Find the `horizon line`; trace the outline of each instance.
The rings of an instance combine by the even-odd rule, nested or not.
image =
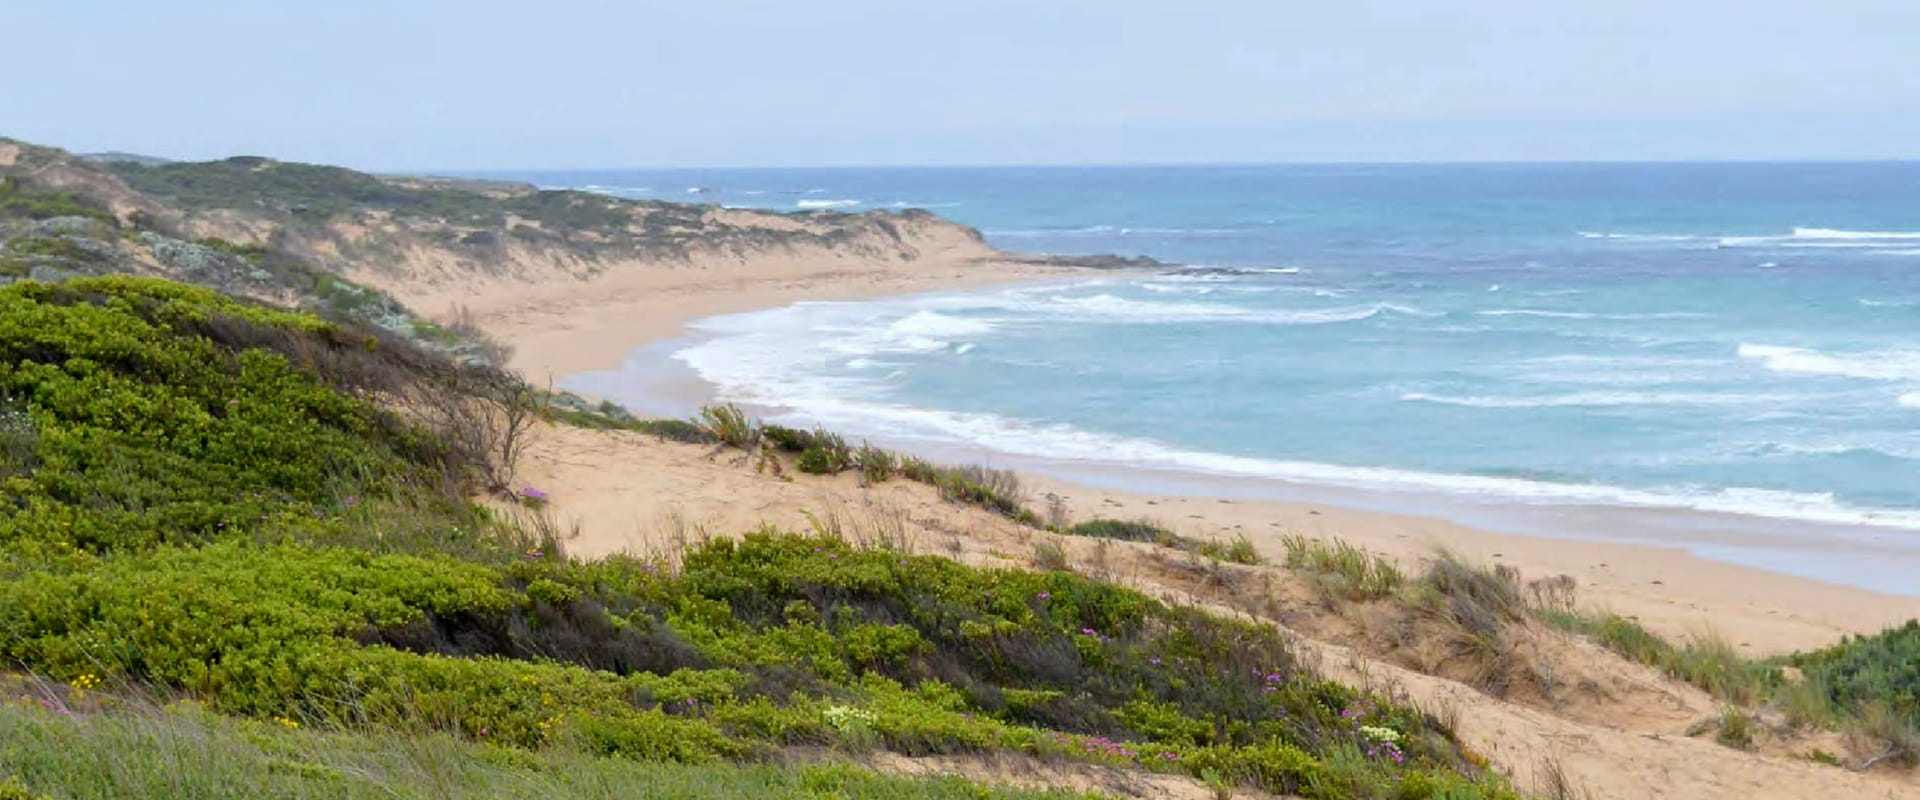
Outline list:
[[[663,171],[831,170],[844,169],[1112,169],[1179,168],[1218,169],[1265,167],[1345,166],[1357,167],[1386,166],[1569,166],[1833,164],[1920,164],[1920,155],[1875,157],[1817,156],[1748,158],[1707,158],[1703,157],[1611,159],[1406,159],[1265,161],[1011,162],[795,164],[731,165],[635,165],[544,167],[471,167],[393,168],[368,171],[396,175],[430,175],[438,173],[524,172]]]

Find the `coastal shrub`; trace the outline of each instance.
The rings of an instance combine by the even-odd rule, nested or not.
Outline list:
[[[144,279],[94,278],[54,285],[20,284],[0,290],[0,396],[9,396],[11,441],[32,430],[34,468],[29,478],[0,488],[0,547],[19,553],[135,550],[163,542],[206,541],[302,515],[324,525],[330,514],[368,503],[398,501],[438,503],[448,519],[466,516],[464,498],[445,476],[461,468],[439,442],[372,404],[341,393],[336,388],[385,386],[388,370],[402,370],[349,334],[314,318],[247,305],[204,290]]]
[[[632,429],[649,433],[663,440],[686,443],[709,444],[716,442],[711,434],[697,425],[682,420],[661,419],[657,420],[638,420],[631,424]]]
[[[1068,535],[1116,539],[1125,541],[1146,542],[1169,545],[1178,539],[1171,531],[1144,520],[1128,521],[1100,518],[1076,524],[1064,531]]]
[[[764,424],[761,429],[762,436],[779,450],[790,453],[802,453],[814,444],[814,437],[808,431],[775,424]]]
[[[1802,671],[1806,683],[1834,707],[1843,709],[1864,707],[1879,702],[1894,716],[1904,718],[1910,728],[1920,729],[1920,621],[1910,621],[1870,636],[1851,636],[1828,648],[1795,654],[1783,660]]]
[[[39,220],[63,217],[80,217],[110,222],[113,218],[103,210],[86,203],[71,193],[40,189],[30,186],[14,176],[0,178],[0,218],[12,217]]]

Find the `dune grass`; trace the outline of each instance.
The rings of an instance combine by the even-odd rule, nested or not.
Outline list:
[[[1096,518],[1063,527],[1058,531],[1066,535],[1147,543],[1199,554],[1216,560],[1246,565],[1260,564],[1263,560],[1253,542],[1242,534],[1226,542],[1182,536],[1156,523],[1145,520],[1122,520],[1107,518]]]
[[[1477,564],[1445,550],[1435,554],[1416,577],[1406,578],[1391,561],[1343,542],[1295,536],[1287,538],[1287,567],[1315,577],[1328,596],[1353,601],[1391,600],[1435,614],[1463,631],[1460,652],[1481,658],[1490,691],[1499,689],[1498,677],[1514,671],[1501,663],[1515,652],[1501,643],[1512,625],[1533,619],[1555,629],[1585,637],[1631,661],[1652,667],[1675,679],[1700,688],[1722,704],[1723,711],[1712,724],[1718,742],[1741,750],[1753,747],[1762,725],[1755,711],[1768,708],[1780,711],[1790,725],[1840,729],[1867,746],[1849,766],[1862,768],[1882,763],[1920,765],[1920,620],[1867,636],[1851,636],[1830,647],[1767,658],[1747,658],[1724,638],[1707,630],[1677,642],[1657,635],[1635,621],[1617,614],[1577,608],[1572,579],[1563,576],[1525,582],[1512,567]]]
[[[1404,576],[1391,560],[1338,539],[1329,541],[1291,534],[1283,539],[1286,555],[1285,564],[1288,568],[1323,576],[1330,591],[1356,599],[1385,597],[1398,590],[1405,582]]]

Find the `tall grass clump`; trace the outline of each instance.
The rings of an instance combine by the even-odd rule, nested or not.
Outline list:
[[[752,449],[758,444],[761,433],[760,427],[741,409],[732,403],[703,406],[699,411],[694,422],[707,434],[721,444],[741,449]]]
[[[1329,542],[1300,535],[1289,535],[1282,540],[1286,553],[1285,563],[1288,568],[1320,576],[1331,592],[1355,599],[1379,598],[1391,595],[1405,583],[1405,577],[1391,560],[1339,539]]]

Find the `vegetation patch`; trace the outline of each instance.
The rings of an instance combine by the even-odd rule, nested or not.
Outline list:
[[[1191,538],[1179,535],[1157,524],[1144,520],[1121,520],[1105,518],[1097,518],[1066,527],[1058,532],[1068,535],[1148,543],[1199,554],[1216,560],[1247,565],[1261,564],[1263,560],[1250,539],[1242,534],[1227,542]]]
[[[628,557],[578,563],[464,502],[465,494],[490,482],[467,445],[372,403],[439,374],[447,363],[378,334],[155,280],[93,279],[58,285],[20,284],[0,291],[0,391],[31,433],[17,437],[0,488],[0,660],[80,687],[119,686],[191,696],[214,712],[285,729],[420,738],[478,752],[576,754],[699,766],[758,761],[794,745],[919,754],[1013,752],[1191,775],[1311,797],[1512,797],[1504,782],[1472,765],[1443,726],[1416,709],[1318,677],[1272,628],[1218,617],[1070,574],[977,569],[943,559],[768,531],[704,544],[684,553],[677,567]],[[352,774],[323,759],[293,758],[295,775]],[[71,784],[40,771],[24,778],[34,790],[64,793]],[[952,473],[1004,493],[992,472]]]

